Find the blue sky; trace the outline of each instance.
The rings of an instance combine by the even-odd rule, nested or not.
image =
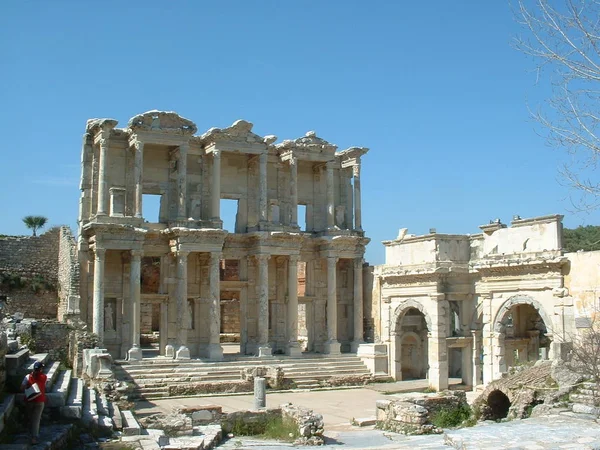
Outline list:
[[[194,1],[95,2],[60,1],[4,1],[0,6],[0,131],[2,135],[0,173],[0,234],[28,234],[20,219],[27,214],[46,215],[50,223],[76,226],[81,138],[88,117],[113,117],[124,127],[131,116],[152,109],[173,110],[196,122],[201,133],[211,127],[225,127],[241,117],[252,122],[258,135],[276,134],[281,139],[297,138],[310,129],[343,149],[353,145],[370,147],[362,169],[363,226],[371,240],[366,259],[373,264],[384,263],[382,240],[393,239],[400,228],[407,227],[410,233],[421,234],[432,228],[445,233],[478,233],[478,226],[498,217],[508,223],[516,213],[524,217],[556,213],[565,214],[565,226],[600,223],[600,211],[584,215],[571,213],[570,190],[561,184],[557,169],[566,160],[563,152],[548,147],[529,117],[527,105],[536,108],[550,92],[544,78],[536,84],[533,62],[509,46],[518,29],[507,2],[478,0],[414,2],[384,1]]]

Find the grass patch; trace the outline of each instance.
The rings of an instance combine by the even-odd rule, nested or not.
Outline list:
[[[292,442],[299,437],[299,432],[298,427],[292,419],[279,417],[271,417],[266,420],[254,421],[245,421],[241,419],[237,419],[232,425],[231,434],[238,436],[254,436],[266,439]]]
[[[430,420],[433,425],[440,428],[449,428],[456,427],[460,425],[471,417],[471,408],[467,405],[462,405],[456,408],[442,408],[432,414]]]

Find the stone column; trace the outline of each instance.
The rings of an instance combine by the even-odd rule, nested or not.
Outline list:
[[[506,365],[505,350],[505,334],[500,332],[492,332],[491,337],[492,355],[493,353],[492,364],[492,380],[500,379],[502,375],[507,369]]]
[[[262,222],[263,223],[267,221],[267,163],[268,157],[267,153],[261,153],[259,156],[259,223]]]
[[[185,220],[187,217],[187,212],[186,208],[187,202],[187,157],[189,145],[186,143],[179,146],[179,156],[177,168],[178,170],[177,176],[178,190],[178,216],[179,220]]]
[[[336,277],[338,257],[328,256],[327,261],[327,324],[328,340],[325,344],[325,353],[330,354],[340,354],[340,344],[337,340],[337,285]]]
[[[211,189],[212,191],[212,204],[211,213],[212,217],[211,220],[216,221],[220,221],[220,211],[221,189],[221,165],[220,150],[213,149],[212,153],[213,157],[213,162],[212,185]]]
[[[187,274],[188,258],[189,252],[180,250],[176,253],[177,261],[177,321],[178,325],[177,334],[177,339],[179,346],[176,352],[176,359],[190,359],[190,353],[187,347],[187,340],[188,330],[190,326],[190,318],[188,313],[187,300]]]
[[[429,384],[431,388],[440,391],[448,388],[448,363],[446,339],[447,335],[446,331],[447,327],[446,319],[449,312],[449,305],[445,299],[445,294],[441,293],[429,294],[431,305],[431,328],[428,338]]]
[[[298,206],[297,183],[297,159],[293,157],[289,160],[290,168],[290,195],[291,221],[290,225],[293,227],[298,227]]]
[[[360,176],[360,164],[353,165],[354,189],[354,210],[355,230],[362,231],[361,199]]]
[[[258,311],[259,315],[258,320],[258,354],[259,357],[268,356],[272,356],[272,350],[269,344],[269,296],[268,273],[268,261],[271,255],[259,254],[256,257],[258,265],[258,275],[257,292],[259,306]]]
[[[346,205],[346,229],[351,230],[353,229],[354,217],[353,186],[351,181],[352,175],[352,170],[346,170]]]
[[[108,138],[101,138],[99,144],[100,148],[99,155],[99,166],[98,187],[98,191],[97,216],[102,216],[107,214],[107,179],[106,175],[107,157],[109,142]]]
[[[330,161],[326,163],[326,190],[327,212],[327,229],[333,229],[335,225],[335,218],[334,195],[334,186],[333,167],[334,163]]]
[[[359,346],[364,343],[363,334],[363,284],[362,280],[363,258],[356,258],[354,261],[354,300],[353,298],[354,333],[352,345],[352,351],[354,352],[358,351]]]
[[[210,293],[209,340],[208,357],[212,360],[223,360],[223,349],[220,343],[220,329],[221,325],[220,306],[220,273],[219,266],[221,255],[219,252],[211,252],[210,257],[210,268],[209,283]]]
[[[493,362],[492,364],[493,357],[492,334],[493,330],[492,317],[492,293],[481,294],[482,310],[482,322],[483,326],[481,343],[483,352],[483,365],[482,369],[483,373],[483,384],[486,385],[490,383],[493,379]]]
[[[128,352],[128,360],[142,360],[142,351],[140,347],[140,323],[141,319],[140,312],[141,308],[140,301],[141,264],[142,251],[138,250],[131,250],[130,277],[130,292],[131,314],[132,347]]]
[[[299,255],[290,255],[288,262],[288,294],[287,317],[287,333],[288,341],[286,354],[290,356],[298,357],[302,355],[302,353],[298,343],[298,277],[297,279]]]
[[[134,214],[136,218],[142,218],[143,216],[142,202],[143,196],[143,155],[144,143],[138,139],[134,144],[135,151],[134,166],[135,197],[135,214]]]
[[[96,247],[94,254],[95,257],[94,262],[93,307],[93,323],[92,330],[98,337],[98,344],[100,348],[103,344],[104,330],[104,279],[105,257],[106,249]]]
[[[481,344],[481,332],[478,330],[471,330],[472,338],[472,356],[473,376],[472,383],[473,389],[481,383],[482,367],[480,358],[481,350],[480,348]]]

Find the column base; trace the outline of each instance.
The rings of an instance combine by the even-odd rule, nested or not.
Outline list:
[[[169,344],[165,346],[165,357],[170,358],[174,358],[175,356],[175,351],[173,345],[172,345]]]
[[[208,349],[208,357],[210,360],[221,361],[224,359],[222,346],[219,344],[209,344]]]
[[[271,357],[272,355],[272,349],[271,347],[267,345],[268,346],[260,346],[258,349],[258,357]]]
[[[325,342],[324,347],[324,353],[327,354],[333,355],[337,355],[341,354],[341,345],[338,341],[334,340],[329,341]]]
[[[300,357],[302,356],[302,352],[298,344],[298,342],[289,342],[287,346],[286,351],[286,355],[292,357]]]
[[[359,348],[362,344],[365,344],[365,342],[361,340],[357,341],[353,341],[351,344],[351,351],[355,353],[358,352]]]
[[[190,358],[190,352],[188,348],[186,346],[182,345],[183,346],[180,346],[175,355],[175,359],[182,360],[189,360]]]
[[[139,361],[143,359],[142,352],[141,348],[138,346],[134,344],[130,350],[129,348],[127,355],[127,359],[130,361]]]

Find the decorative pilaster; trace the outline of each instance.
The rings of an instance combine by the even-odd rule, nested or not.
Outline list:
[[[210,257],[209,288],[210,288],[209,335],[209,342],[208,355],[210,360],[223,360],[223,349],[220,343],[220,328],[221,324],[220,309],[220,273],[219,266],[221,255],[219,252],[211,252]]]
[[[297,279],[299,255],[290,255],[288,262],[288,294],[287,317],[287,332],[288,342],[286,351],[287,355],[296,357],[301,356],[302,353],[297,340],[298,336],[298,277]]]
[[[259,156],[259,222],[263,223],[267,221],[267,163],[268,157],[267,153],[261,153]]]
[[[132,348],[128,352],[128,360],[142,360],[142,351],[140,347],[140,325],[141,319],[140,310],[140,301],[141,263],[142,251],[138,250],[131,250],[130,275],[130,291],[131,313]]]
[[[136,140],[134,144],[135,153],[134,158],[134,171],[135,193],[135,218],[143,218],[143,208],[142,204],[143,194],[143,154],[144,144],[141,140]]]
[[[356,352],[359,346],[364,343],[363,334],[363,284],[362,280],[363,258],[356,258],[354,261],[354,297],[353,301],[354,323],[354,335],[352,345],[352,351]]]
[[[98,336],[98,345],[102,347],[104,335],[104,279],[105,257],[106,249],[96,247],[94,251],[94,264],[93,297],[93,317],[92,332]]]
[[[269,303],[268,268],[268,261],[271,255],[259,254],[256,257],[258,265],[258,274],[257,293],[259,305],[258,312],[258,337],[259,357],[272,355],[272,350],[269,344]]]
[[[361,202],[361,198],[360,175],[360,164],[353,165],[353,173],[354,181],[353,179],[354,191],[354,212],[355,230],[362,231],[362,225]]]
[[[334,191],[333,166],[334,163],[331,161],[326,163],[326,190],[327,212],[327,229],[333,229],[335,225]]]
[[[187,202],[187,157],[189,146],[190,145],[186,143],[179,146],[179,156],[177,168],[178,170],[177,176],[178,188],[178,216],[179,220],[185,220],[187,216],[186,206]]]
[[[220,211],[221,189],[221,163],[220,150],[213,149],[212,153],[213,157],[212,178],[212,184],[211,188],[212,194],[211,220],[216,221],[220,221]]]
[[[99,170],[98,191],[97,216],[103,216],[107,214],[107,181],[106,176],[107,156],[109,144],[108,137],[102,137],[99,142]]]
[[[449,316],[449,305],[445,298],[445,294],[441,293],[428,295],[432,304],[430,309],[431,313],[431,328],[428,338],[429,386],[437,391],[440,391],[448,388],[448,363],[446,339],[447,335],[446,331],[447,327],[446,321]]]
[[[289,159],[290,169],[290,199],[291,217],[291,221],[290,225],[293,227],[298,227],[298,205],[297,182],[297,159],[293,157]]]
[[[187,347],[187,340],[188,330],[190,326],[190,318],[188,313],[187,300],[187,268],[189,251],[178,250],[176,254],[177,264],[177,295],[176,299],[177,315],[177,339],[179,346],[176,352],[176,359],[190,359],[190,353]]]
[[[340,354],[340,344],[337,340],[337,284],[336,277],[338,257],[328,256],[327,260],[327,328],[328,340],[325,344],[325,353],[330,354]]]

